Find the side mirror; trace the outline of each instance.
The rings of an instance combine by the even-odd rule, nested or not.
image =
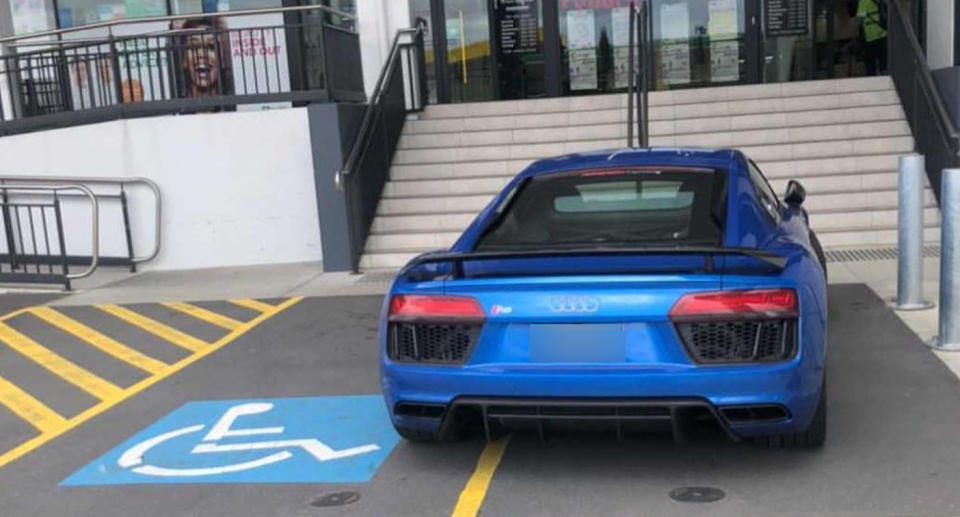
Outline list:
[[[787,185],[783,200],[786,204],[791,205],[798,206],[802,205],[806,197],[806,190],[800,183],[794,180],[790,180]]]

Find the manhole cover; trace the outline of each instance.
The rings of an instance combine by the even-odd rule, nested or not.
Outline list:
[[[346,491],[340,492],[330,493],[322,496],[310,503],[313,507],[331,507],[348,505],[354,503],[360,499],[360,494],[357,492]]]
[[[680,502],[699,503],[708,503],[720,500],[725,497],[725,493],[720,489],[712,487],[681,487],[673,490],[669,493],[670,497],[675,500]]]

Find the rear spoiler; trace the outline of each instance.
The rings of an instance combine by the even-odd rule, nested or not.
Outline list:
[[[713,257],[720,255],[728,256],[732,255],[745,256],[757,259],[782,270],[786,264],[786,257],[768,252],[750,248],[706,247],[631,247],[572,249],[554,249],[511,251],[449,252],[444,252],[420,255],[411,260],[398,274],[403,275],[414,267],[425,264],[451,262],[453,266],[453,278],[463,278],[463,262],[475,260],[494,260],[499,259],[601,256],[650,255],[705,255],[705,271],[713,272]]]

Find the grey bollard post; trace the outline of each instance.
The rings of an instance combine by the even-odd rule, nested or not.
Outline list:
[[[960,351],[960,169],[945,169],[942,174],[941,193],[941,250],[940,289],[939,334],[930,345],[940,350]]]
[[[923,255],[924,233],[924,192],[926,171],[924,155],[911,154],[899,157],[898,194],[899,198],[898,217],[898,288],[895,306],[897,310],[920,310],[932,308],[933,304],[923,299]]]

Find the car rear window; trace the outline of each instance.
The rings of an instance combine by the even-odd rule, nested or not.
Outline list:
[[[476,246],[477,250],[508,250],[529,248],[695,244],[718,244],[724,231],[725,175],[711,169],[645,168],[641,170],[615,170],[583,171],[534,177],[519,185],[501,206]]]

